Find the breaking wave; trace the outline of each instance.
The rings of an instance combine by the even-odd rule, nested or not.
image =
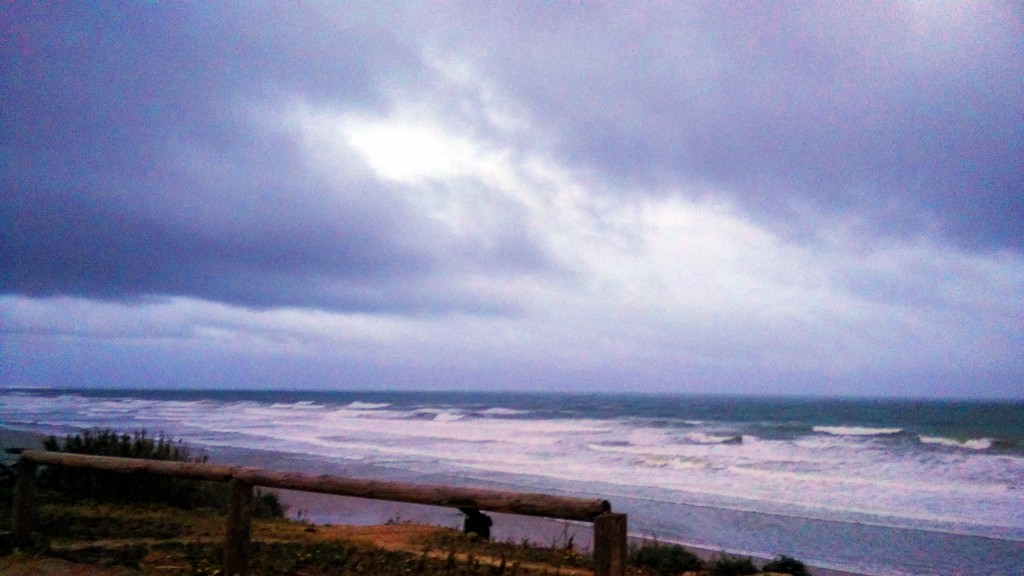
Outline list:
[[[920,436],[919,441],[924,444],[936,445],[948,447],[976,450],[988,450],[994,446],[994,440],[989,438],[970,439],[962,441],[954,439],[940,437]]]
[[[853,426],[815,426],[811,429],[817,433],[822,433],[837,436],[888,436],[903,433],[903,428],[876,428]]]
[[[497,407],[493,408],[489,408],[476,413],[485,416],[511,416],[528,414],[531,411],[525,410],[512,409],[506,408]]]
[[[357,401],[353,401],[345,407],[352,409],[359,410],[375,410],[385,408],[392,405],[389,403],[370,403]]]
[[[695,432],[686,434],[683,438],[688,442],[695,444],[743,444],[743,439],[742,435],[716,435]]]

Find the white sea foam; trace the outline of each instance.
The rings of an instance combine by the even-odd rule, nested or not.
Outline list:
[[[637,464],[644,467],[653,468],[664,468],[674,470],[701,470],[711,467],[708,461],[696,458],[683,458],[651,457],[638,460]]]
[[[505,416],[524,415],[531,412],[527,410],[521,410],[498,407],[494,407],[483,410],[477,413],[487,416]]]
[[[953,439],[938,437],[920,436],[919,441],[924,444],[938,445],[942,446],[975,450],[987,450],[993,447],[993,440],[988,438],[971,439],[962,441]]]
[[[695,432],[685,434],[683,438],[688,442],[696,444],[741,444],[743,441],[743,437],[739,435],[715,435]]]
[[[412,415],[421,418],[429,417],[431,419],[438,422],[449,422],[461,420],[467,416],[466,412],[458,409],[440,408],[420,408],[412,411]]]
[[[392,405],[389,403],[371,403],[365,402],[355,401],[347,405],[348,408],[355,410],[375,410],[385,408]]]
[[[288,403],[272,403],[269,407],[273,409],[296,410],[306,410],[312,408],[322,408],[323,406],[312,401],[298,401],[300,402]]]
[[[814,426],[812,431],[838,436],[881,436],[898,434],[904,431],[900,428],[877,428],[853,426]]]
[[[448,412],[442,412],[435,415],[434,420],[440,422],[452,422],[462,420],[467,417],[465,414],[454,411]]]

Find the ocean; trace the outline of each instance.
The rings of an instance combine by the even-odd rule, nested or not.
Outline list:
[[[616,511],[628,513],[631,533],[657,539],[764,557],[787,554],[815,566],[879,576],[932,575],[1024,575],[1024,403],[909,400],[421,392],[0,390],[0,426],[58,436],[94,427],[165,434],[217,455],[240,449],[287,455],[289,463],[306,462],[310,470],[355,476],[608,498]]]

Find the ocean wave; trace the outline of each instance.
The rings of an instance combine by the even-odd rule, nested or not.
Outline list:
[[[743,437],[740,435],[714,435],[695,432],[686,434],[683,438],[687,442],[695,444],[743,444]]]
[[[461,410],[456,409],[436,408],[418,408],[410,413],[415,418],[420,419],[431,420],[441,422],[448,422],[466,419],[467,413]]]
[[[815,432],[828,434],[836,436],[883,436],[899,434],[904,430],[900,428],[876,428],[852,426],[815,426],[811,429]]]
[[[297,410],[303,410],[313,408],[322,408],[323,406],[312,401],[297,401],[299,402],[287,403],[276,402],[270,404],[268,408],[274,409]]]
[[[463,420],[466,416],[465,414],[457,412],[451,411],[453,412],[442,412],[438,413],[434,416],[433,420],[437,422],[453,422]]]
[[[611,440],[609,441],[599,442],[596,444],[602,446],[619,447],[627,447],[632,445],[632,443],[628,441],[622,440]]]
[[[659,450],[648,446],[637,446],[627,442],[623,442],[609,441],[611,442],[588,443],[583,446],[590,451],[599,452],[621,454],[627,454],[648,457],[654,452]]]
[[[673,470],[701,470],[711,468],[710,462],[697,458],[685,458],[675,457],[671,458],[661,457],[651,457],[640,460],[636,463],[642,466],[652,468],[665,468]]]
[[[974,450],[987,450],[993,447],[995,440],[988,438],[981,438],[962,441],[954,439],[940,437],[920,436],[919,441],[924,444],[937,445],[948,447],[969,449]]]
[[[346,406],[347,408],[359,410],[374,410],[381,409],[387,407],[391,405],[390,403],[371,403],[355,401]]]
[[[489,408],[476,413],[484,416],[510,416],[527,414],[531,412],[527,410],[521,410],[497,407],[493,408]]]

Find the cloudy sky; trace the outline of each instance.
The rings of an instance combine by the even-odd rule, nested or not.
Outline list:
[[[0,386],[219,387],[557,390],[1024,397],[1024,9],[1019,2],[739,3],[442,2],[432,3],[5,3],[0,9]]]

